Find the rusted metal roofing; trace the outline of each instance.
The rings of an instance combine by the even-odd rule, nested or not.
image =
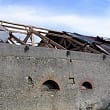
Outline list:
[[[103,37],[98,37],[100,36],[94,37],[82,35],[75,33],[71,34],[70,35],[74,38],[75,38],[79,40],[82,40],[82,42],[87,43],[87,44],[92,46],[97,49],[108,54],[110,53],[110,41],[105,40]]]
[[[41,28],[33,26],[26,25],[13,23],[4,21],[0,21],[0,25],[1,29],[4,28],[9,32],[9,36],[7,41],[6,42],[11,44],[22,45],[26,45],[26,47],[32,46],[41,47],[51,48],[62,49],[66,50],[77,51],[93,53],[98,54],[103,53],[109,55],[110,53],[110,43],[109,39],[108,41],[98,36],[97,37],[82,35],[77,33],[63,32],[65,31],[61,32],[55,31],[43,28]],[[37,42],[39,37],[40,41],[41,42]]]

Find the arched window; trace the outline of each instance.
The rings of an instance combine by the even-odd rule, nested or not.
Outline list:
[[[81,86],[82,86],[82,89],[93,89],[92,84],[90,82],[86,81],[84,82],[83,82]]]
[[[54,81],[52,80],[48,80],[44,82],[43,85],[43,90],[49,91],[50,90],[60,90],[60,89],[59,85]]]

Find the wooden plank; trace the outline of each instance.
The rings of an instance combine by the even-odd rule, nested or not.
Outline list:
[[[13,39],[9,39],[10,42],[12,42],[12,44],[16,44],[11,40]]]
[[[33,33],[41,38],[44,42],[48,44],[49,43],[56,46],[58,49],[67,49],[65,48],[59,44],[55,42],[47,37],[42,35],[38,32],[34,30],[33,29]]]
[[[16,37],[11,33],[10,32],[10,37],[15,39],[15,40],[23,45],[26,45],[26,43],[25,43]]]
[[[31,37],[32,33],[27,33],[27,35],[24,39],[23,41],[25,44],[30,37]]]

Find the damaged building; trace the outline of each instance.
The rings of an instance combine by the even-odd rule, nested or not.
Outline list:
[[[110,110],[110,39],[105,39],[101,37],[97,36],[96,37],[83,35],[77,33],[65,32],[66,31],[61,32],[38,27],[34,26],[18,24],[4,21],[0,21],[0,81],[0,110]]]

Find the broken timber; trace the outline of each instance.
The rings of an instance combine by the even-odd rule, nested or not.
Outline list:
[[[27,25],[12,23],[13,22],[0,21],[0,25],[4,27],[9,33],[9,37],[7,42],[11,44],[22,45],[34,46],[41,47],[53,48],[60,49],[75,51],[79,51],[84,52],[94,53],[98,54],[103,53],[109,55],[110,53],[110,41],[106,41],[103,39],[99,37],[86,36],[75,33],[64,32],[60,32],[38,27]],[[42,40],[38,43],[35,43],[38,41],[34,39],[37,37],[38,37]]]

